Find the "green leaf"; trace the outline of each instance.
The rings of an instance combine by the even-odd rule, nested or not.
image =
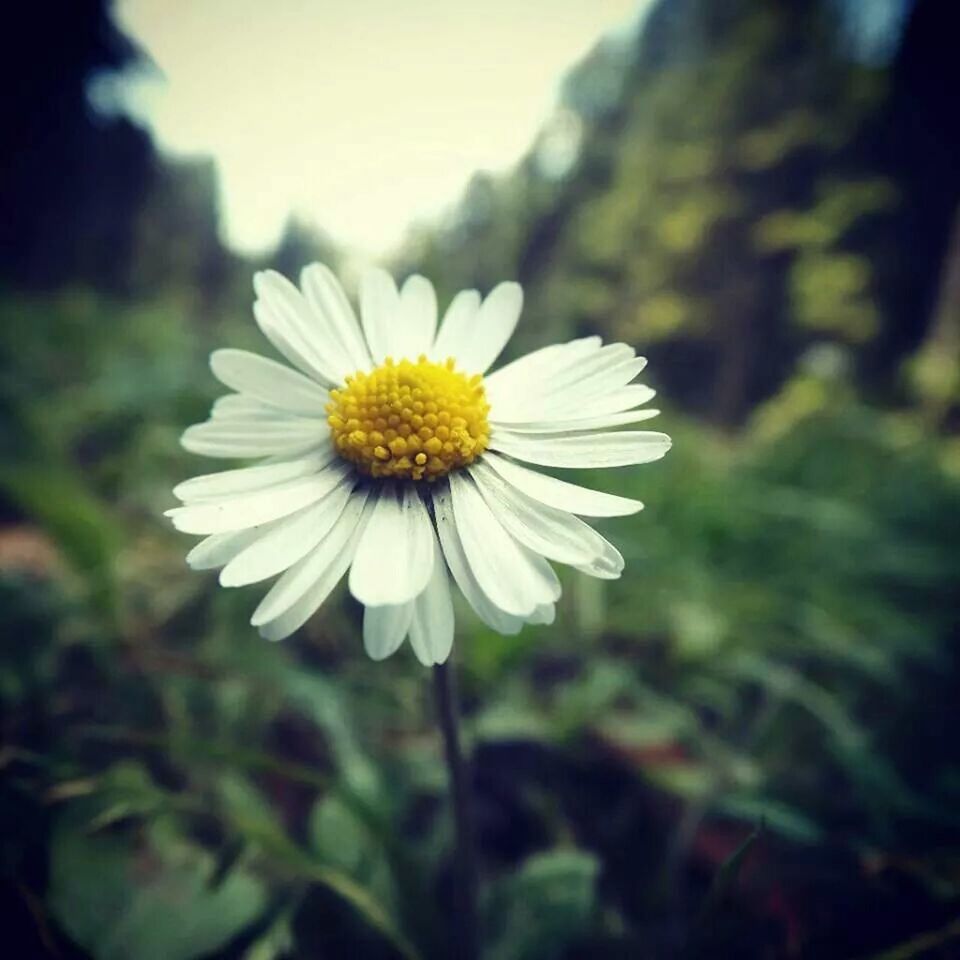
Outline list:
[[[71,938],[98,960],[189,960],[207,955],[225,944],[260,916],[266,907],[266,895],[260,882],[235,868],[214,889],[208,884],[215,867],[213,857],[171,828],[170,823],[155,822],[148,830],[90,834],[83,802],[68,806],[54,827],[51,848],[49,907],[53,915]]]
[[[716,802],[717,809],[746,821],[762,821],[766,828],[795,842],[811,844],[819,842],[823,837],[823,832],[815,822],[800,811],[785,803],[767,798],[744,795],[731,794],[720,796]]]
[[[52,536],[76,570],[90,580],[93,600],[108,610],[112,601],[113,579],[113,565],[122,541],[121,529],[108,508],[90,490],[80,475],[67,464],[52,462],[40,466],[9,463],[0,468],[0,490],[26,514],[37,522]]]
[[[485,924],[492,934],[487,957],[491,960],[547,960],[558,957],[567,946],[586,936],[593,924],[597,907],[596,884],[600,866],[593,855],[583,851],[564,849],[534,855],[523,864],[518,873],[501,881],[492,888],[484,905]]]
[[[315,885],[309,892],[294,920],[294,928],[298,945],[304,949],[304,955],[331,957],[362,955],[407,960],[418,960],[419,954],[411,943],[398,930],[387,912],[368,891],[342,872],[316,867],[310,872]],[[351,944],[349,951],[341,953],[335,947],[346,938]],[[357,949],[362,942],[364,949]]]
[[[691,936],[691,945],[694,946],[703,942],[716,922],[720,918],[736,887],[742,867],[752,849],[765,833],[765,825],[762,823],[748,836],[738,848],[720,867],[702,906]]]
[[[929,956],[930,952],[960,938],[960,918],[937,930],[923,934],[873,956],[869,960],[911,960],[925,956]]]

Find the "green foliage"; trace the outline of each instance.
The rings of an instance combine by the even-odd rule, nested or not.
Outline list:
[[[537,854],[521,864],[516,873],[500,882],[490,891],[485,907],[493,931],[487,955],[493,960],[547,960],[588,934],[594,921],[597,907],[596,886],[599,865],[593,856],[573,850],[558,850]]]
[[[52,915],[75,941],[99,960],[124,960],[131,957],[161,960],[192,960],[221,947],[264,910],[265,894],[261,882],[235,869],[220,884],[210,885],[213,864],[210,854],[189,843],[163,819],[152,819],[149,829],[134,838],[88,833],[82,817],[72,810],[57,821],[51,839],[49,906]]]

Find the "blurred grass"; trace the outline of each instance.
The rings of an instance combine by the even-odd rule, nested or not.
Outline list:
[[[747,831],[762,817],[787,859],[820,849],[826,866],[906,856],[931,897],[956,896],[960,872],[932,857],[931,837],[956,847],[960,793],[956,747],[939,733],[952,715],[960,491],[938,438],[917,418],[865,408],[839,382],[803,375],[755,415],[752,427],[735,441],[667,412],[662,423],[676,438],[672,455],[656,466],[580,479],[645,500],[646,511],[603,526],[627,557],[629,575],[611,584],[569,576],[557,626],[507,638],[492,635],[461,610],[458,633],[490,885],[486,921],[491,957],[547,959],[577,943],[628,945],[649,932],[652,916],[692,911],[730,843],[709,849],[710,829]],[[265,645],[246,624],[257,590],[226,591],[182,566],[186,544],[159,520],[173,482],[197,468],[176,447],[174,425],[207,402],[207,377],[112,382],[128,358],[146,349],[159,369],[200,369],[199,347],[165,331],[143,343],[154,325],[116,313],[108,329],[144,324],[138,336],[89,345],[75,372],[33,370],[32,402],[11,425],[61,458],[38,463],[34,447],[9,447],[0,487],[19,515],[0,535],[0,585],[5,636],[0,671],[5,713],[2,801],[7,876],[36,869],[37,849],[50,851],[45,921],[96,957],[288,956],[296,943],[304,956],[443,956],[449,863],[444,775],[430,726],[422,673],[407,651],[374,670],[360,652],[358,609],[341,595],[288,644]],[[60,417],[63,402],[97,414]]]

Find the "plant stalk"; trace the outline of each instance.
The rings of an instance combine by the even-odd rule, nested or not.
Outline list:
[[[459,730],[459,714],[454,673],[447,662],[433,667],[433,682],[438,724],[443,737],[445,758],[450,782],[456,833],[456,851],[455,858],[456,878],[454,894],[456,947],[458,960],[479,960],[479,949],[477,916],[478,866],[472,798],[469,771],[461,750]]]

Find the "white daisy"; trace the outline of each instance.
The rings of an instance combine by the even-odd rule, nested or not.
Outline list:
[[[520,464],[565,468],[628,466],[660,459],[672,443],[664,433],[614,429],[652,418],[658,411],[642,408],[655,391],[633,381],[646,364],[627,344],[603,345],[596,335],[535,351],[488,374],[513,332],[521,312],[522,290],[516,283],[502,283],[483,299],[473,290],[456,295],[439,326],[436,295],[428,279],[412,275],[399,291],[386,271],[370,270],[361,281],[359,321],[337,278],[324,265],[314,264],[303,270],[300,289],[273,270],[256,274],[254,314],[260,330],[292,367],[241,349],[216,350],[210,358],[214,375],[233,392],[216,400],[209,420],[186,430],[181,441],[190,452],[217,458],[267,458],[257,465],[192,478],[173,490],[184,505],[167,512],[178,530],[206,536],[186,557],[193,569],[221,568],[220,584],[235,587],[279,576],[251,617],[262,636],[276,641],[292,633],[313,614],[347,572],[350,591],[364,606],[363,645],[374,660],[390,656],[408,636],[417,658],[426,666],[446,661],[455,634],[450,577],[481,620],[500,633],[515,634],[526,623],[551,623],[561,588],[549,559],[599,578],[618,578],[625,563],[615,547],[578,517],[624,516],[642,509],[641,502],[573,485]]]

